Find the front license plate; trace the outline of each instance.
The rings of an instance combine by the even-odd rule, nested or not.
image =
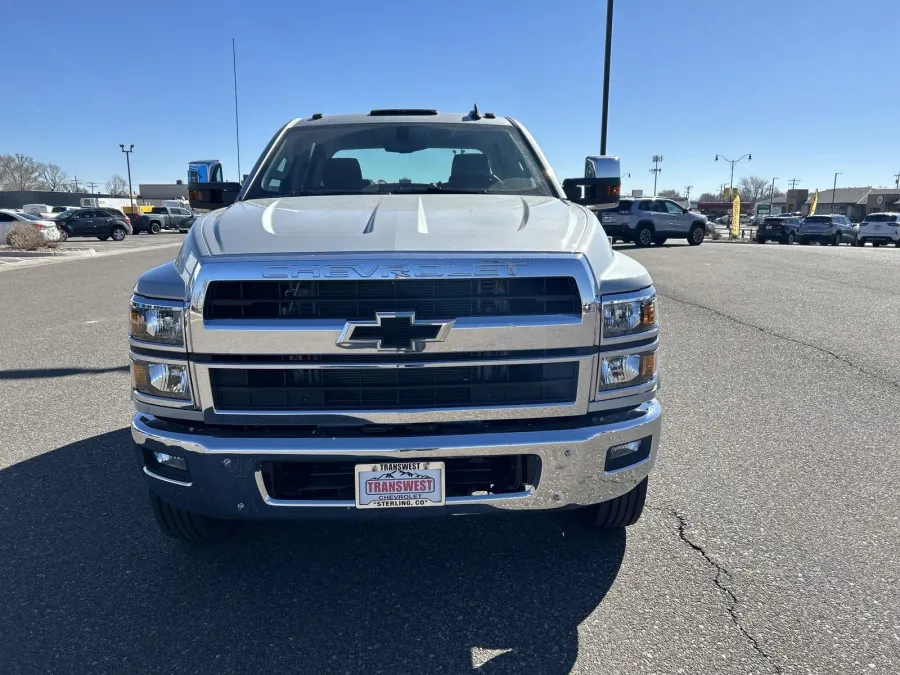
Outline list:
[[[616,221],[616,219],[612,216],[603,215],[601,219],[602,223],[612,223]]]
[[[356,486],[356,508],[394,508],[440,506],[445,504],[444,475],[444,462],[402,462],[391,463],[364,464],[355,466]]]

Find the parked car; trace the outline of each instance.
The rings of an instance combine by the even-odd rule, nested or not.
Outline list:
[[[61,235],[55,223],[51,220],[42,218],[30,213],[8,210],[0,210],[0,244],[5,244],[6,235],[12,227],[18,223],[25,223],[34,227],[39,230],[47,241],[57,241],[61,240]]]
[[[757,229],[755,240],[758,243],[765,243],[768,241],[777,241],[783,244],[793,244],[798,237],[801,223],[801,219],[793,216],[771,216],[765,218]]]
[[[135,228],[136,232],[148,232],[152,234],[159,234],[162,229],[176,229],[180,231],[185,231],[189,228],[194,216],[188,209],[168,206],[153,207],[150,213],[141,215],[140,219]]]
[[[893,243],[896,247],[900,247],[900,213],[892,213],[883,212],[869,214],[859,226],[857,244],[863,246],[869,242],[875,247],[885,244]]]
[[[806,245],[813,241],[817,241],[822,244],[838,245],[844,242],[856,244],[858,233],[858,227],[853,224],[847,216],[835,214],[807,216],[801,223],[798,239],[800,243]]]
[[[661,245],[671,238],[686,238],[691,245],[700,245],[706,236],[707,217],[686,209],[670,199],[621,199],[616,210],[603,210],[600,215],[601,223],[608,237],[632,242],[639,247],[646,247],[652,244]]]
[[[66,217],[57,218],[56,222],[64,233],[64,240],[71,236],[95,237],[100,240],[107,240],[111,238],[116,241],[120,241],[133,232],[130,220],[126,215],[116,209],[110,208],[92,208],[88,209],[80,209],[62,214]]]

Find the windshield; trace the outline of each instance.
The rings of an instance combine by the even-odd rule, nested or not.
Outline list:
[[[35,221],[40,220],[40,218],[30,213],[27,213],[24,212],[17,214],[28,220]]]
[[[549,196],[553,194],[536,161],[517,128],[509,126],[456,123],[369,123],[360,124],[301,126],[288,131],[248,189],[245,199],[299,195],[348,194],[450,193],[493,193]]]
[[[865,219],[869,222],[894,222],[898,220],[898,214],[871,214]]]

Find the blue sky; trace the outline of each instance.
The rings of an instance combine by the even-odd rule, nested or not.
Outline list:
[[[291,117],[403,106],[466,112],[475,101],[480,109],[519,118],[535,136],[560,178],[581,175],[584,155],[599,153],[605,2],[514,0],[445,3],[431,0],[407,1],[130,3],[90,1],[19,3],[15,16],[5,15],[5,35],[21,35],[33,48],[7,50],[2,80],[8,103],[0,107],[0,153],[20,152],[57,165],[80,179],[104,183],[114,173],[126,174],[119,143],[134,143],[133,182],[170,182],[185,176],[188,160],[215,156],[224,162],[227,178],[236,178],[231,38],[237,38],[243,172],[247,172],[274,130]],[[615,12],[608,152],[621,156],[625,188],[652,189],[651,156],[664,155],[658,189],[692,186],[694,196],[729,181],[728,165],[712,161],[717,153],[734,158],[751,151],[754,161],[738,165],[735,175],[779,176],[781,189],[795,176],[803,188],[830,188],[835,170],[843,172],[838,185],[891,185],[900,167],[900,75],[897,47],[900,6],[898,0],[756,0],[747,3],[704,0],[618,0]]]

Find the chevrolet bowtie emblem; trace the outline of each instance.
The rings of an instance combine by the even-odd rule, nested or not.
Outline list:
[[[417,321],[414,312],[377,312],[375,321],[347,321],[336,343],[340,347],[348,348],[375,349],[381,351],[423,351],[426,343],[443,341],[455,321]]]

